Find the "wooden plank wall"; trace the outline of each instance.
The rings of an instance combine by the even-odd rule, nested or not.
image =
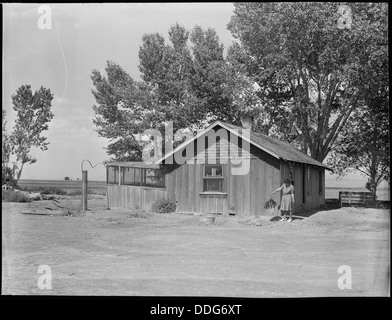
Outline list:
[[[310,166],[311,174],[311,192],[312,193],[308,194],[309,202],[310,209],[314,209],[318,208],[322,205],[325,204],[325,186],[324,179],[325,171],[322,175],[323,190],[321,194],[320,195],[319,188],[319,168],[314,166]]]
[[[221,195],[200,195],[203,191],[203,164],[190,164],[186,163],[166,175],[167,179],[166,182],[168,197],[176,200],[177,206],[176,212],[181,213],[207,213],[218,212],[223,214],[227,214],[227,196]],[[223,165],[224,177],[226,177],[227,165]]]
[[[319,174],[320,168],[315,166],[309,165],[305,165],[297,163],[294,163],[293,168],[293,176],[295,192],[295,199],[296,201],[295,210],[301,210],[302,208],[309,209],[316,209],[325,203],[325,170],[321,169],[322,175],[321,174],[323,190],[319,194]],[[281,167],[281,173],[282,185],[285,178],[290,177],[289,172],[289,166],[287,162],[282,162]],[[305,189],[305,195],[306,199],[304,204],[303,200],[303,192]],[[307,172],[308,168],[310,171],[310,180],[308,180],[308,176]],[[303,181],[303,170],[305,170],[305,181]],[[305,185],[303,188],[303,183]]]
[[[184,164],[166,175],[166,189],[152,188],[135,186],[113,185],[108,185],[109,207],[119,207],[140,208],[148,211],[156,200],[166,197],[177,201],[177,212],[184,213],[221,213],[225,215],[231,213],[241,216],[252,215],[256,216],[268,214],[264,207],[265,202],[272,198],[279,204],[280,198],[278,193],[272,197],[272,191],[282,185],[284,177],[288,176],[288,165],[283,162],[280,168],[258,158],[252,158],[250,164],[250,173],[243,175],[232,175],[231,170],[233,166],[230,162],[223,166],[224,184],[224,194],[214,195],[201,194],[203,190],[203,164]],[[319,168],[310,166],[311,174],[311,193],[306,195],[306,208],[313,209],[325,203],[325,187],[320,195],[319,190]],[[296,210],[302,210],[302,165],[298,164],[294,166],[293,175],[295,186]],[[325,173],[323,169],[322,176],[324,186]]]
[[[280,172],[278,168],[256,158],[250,160],[250,171],[244,175],[232,175],[231,170],[233,166],[231,163],[223,165],[223,171],[224,181],[222,194],[199,194],[203,192],[203,164],[184,164],[173,171],[167,174],[167,191],[168,197],[177,201],[177,212],[182,213],[194,212],[201,213],[220,213],[224,215],[231,213],[238,215],[262,215],[267,213],[264,207],[265,202],[271,198],[272,191],[280,186]],[[275,201],[279,202],[279,196],[274,196]]]
[[[294,167],[293,178],[294,182],[295,200],[295,211],[301,210],[301,208],[303,200],[303,165],[301,164],[295,164]]]
[[[243,215],[245,216],[252,215],[256,216],[268,214],[264,206],[267,201],[272,198],[277,202],[280,200],[278,195],[272,196],[272,191],[280,186],[280,169],[258,158],[252,158],[251,160],[249,173],[245,175],[231,176],[233,183],[230,184],[232,187],[230,191],[229,197],[235,199],[234,203],[231,202],[232,207],[237,215]]]
[[[122,186],[114,185],[108,185],[109,207],[112,208],[117,208],[115,207],[128,208],[150,210],[153,203],[157,200],[166,197],[166,191],[165,189],[134,186],[120,185]]]

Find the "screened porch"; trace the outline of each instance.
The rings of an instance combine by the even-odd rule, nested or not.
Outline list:
[[[166,194],[165,181],[165,171],[158,165],[151,165],[140,162],[111,162],[106,164],[107,166],[107,176],[106,181],[108,186],[109,206],[111,208],[119,207],[126,208],[131,208],[149,210],[156,200],[164,198]]]

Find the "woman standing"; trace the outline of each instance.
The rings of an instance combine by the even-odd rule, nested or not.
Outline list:
[[[294,193],[294,187],[291,183],[290,179],[285,179],[283,185],[277,189],[272,192],[272,194],[277,193],[275,192],[281,191],[282,196],[281,199],[280,209],[282,213],[282,217],[281,221],[285,221],[287,220],[286,216],[288,212],[289,213],[289,217],[288,222],[292,222],[292,209],[294,202],[295,204]]]

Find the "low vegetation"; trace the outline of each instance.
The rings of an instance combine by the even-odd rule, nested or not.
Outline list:
[[[175,201],[173,201],[167,198],[162,198],[164,199],[160,199],[154,202],[151,209],[153,212],[164,213],[170,213],[175,212],[176,208],[176,204]]]
[[[51,194],[62,195],[66,195],[67,193],[67,191],[56,187],[48,187],[50,188],[46,188],[42,191],[40,192],[43,194]]]
[[[44,186],[46,187],[39,186],[30,185],[26,186],[22,186],[22,187],[17,186],[14,188],[27,192],[36,192],[44,194],[66,195],[71,196],[78,196],[82,195],[82,190],[80,189],[74,189],[68,190],[54,186]],[[87,194],[106,195],[106,192],[99,189],[89,188]]]
[[[72,196],[81,196],[82,194],[82,190],[78,189],[76,190],[69,191],[68,190],[67,195]],[[87,194],[104,195],[106,195],[106,192],[100,191],[94,190],[96,189],[91,189],[89,188],[87,192]]]
[[[27,202],[31,202],[32,200],[21,193],[10,190],[2,190],[2,201],[7,202],[20,202],[18,203]]]
[[[267,201],[264,206],[265,209],[274,209],[277,205],[277,203],[272,199],[271,199]]]

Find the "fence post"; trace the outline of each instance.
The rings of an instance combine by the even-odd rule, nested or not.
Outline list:
[[[83,212],[87,210],[87,197],[88,179],[88,172],[87,170],[83,170],[82,173],[82,210]]]

